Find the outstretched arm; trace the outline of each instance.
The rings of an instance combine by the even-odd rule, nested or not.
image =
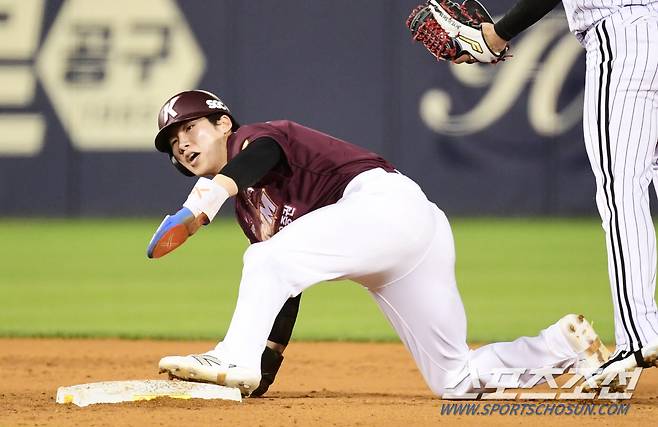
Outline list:
[[[172,216],[167,215],[154,234],[148,246],[147,253],[148,258],[158,258],[167,254],[181,245],[202,226],[211,222],[225,201],[230,197],[234,196],[240,191],[256,183],[286,157],[278,144],[271,138],[263,137],[255,140],[226,165],[212,180],[205,178],[200,178],[180,210]]]
[[[482,34],[484,39],[491,48],[495,51],[500,51],[504,50],[510,40],[534,24],[551,11],[562,0],[519,0],[496,24],[482,23]],[[467,54],[455,60],[455,63],[470,62],[471,58]]]
[[[526,29],[533,25],[552,10],[559,4],[561,0],[519,0],[493,27],[496,34],[506,41],[510,40]]]
[[[224,188],[230,197],[234,196],[239,192],[255,184],[261,179],[285,158],[283,151],[276,141],[268,137],[262,137],[255,140],[241,151],[238,155],[226,164],[212,180],[216,184]]]
[[[279,145],[274,139],[267,137],[261,137],[252,142],[222,168],[219,173],[213,180],[223,179],[221,177],[228,178],[235,186],[235,190],[234,196],[239,191],[243,190],[255,184],[261,179],[285,158],[283,151]]]

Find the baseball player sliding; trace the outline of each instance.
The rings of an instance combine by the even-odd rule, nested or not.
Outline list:
[[[616,351],[602,367],[594,379],[599,383],[610,373],[654,366],[658,363],[658,315],[655,299],[656,271],[656,238],[649,206],[649,185],[652,181],[658,191],[658,0],[563,0],[570,28],[587,52],[584,112],[584,138],[589,159],[596,179],[597,189],[596,201],[605,232],[609,274],[614,308]],[[495,25],[486,11],[476,0],[466,0],[461,6],[449,0],[432,0],[413,11],[407,23],[415,38],[423,43],[437,58],[463,62],[496,62],[504,58],[510,40],[551,11],[561,1],[555,0],[520,0]]]
[[[182,173],[200,177],[178,213],[165,217],[148,246],[148,257],[158,258],[177,248],[203,225],[210,223],[226,200],[235,196],[237,219],[251,243],[245,254],[238,299],[228,331],[216,347],[203,354],[165,357],[159,361],[159,370],[179,379],[210,382],[239,388],[247,396],[260,386],[262,354],[283,306],[315,283],[337,279],[350,279],[366,287],[410,352],[429,387],[436,395],[459,394],[481,387],[502,385],[493,372],[496,368],[598,367],[609,355],[589,323],[581,316],[567,315],[534,337],[522,337],[513,342],[489,344],[471,352],[466,343],[466,318],[454,275],[455,254],[450,224],[442,211],[427,199],[420,187],[380,156],[326,134],[289,121],[274,121],[240,126],[226,105],[216,95],[199,90],[177,93],[161,108],[155,146],[166,154]],[[520,375],[521,384],[526,384],[533,375],[529,372]]]

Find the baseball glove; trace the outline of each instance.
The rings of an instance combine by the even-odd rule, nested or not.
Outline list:
[[[406,23],[411,31],[413,39],[422,43],[430,53],[440,60],[452,61],[465,54],[469,54],[473,60],[469,62],[495,63],[506,58],[507,48],[499,53],[493,52],[484,39],[481,30],[482,22],[493,23],[491,16],[484,7],[476,0],[465,0],[461,5],[451,0],[429,0],[426,5],[420,5],[413,10]]]

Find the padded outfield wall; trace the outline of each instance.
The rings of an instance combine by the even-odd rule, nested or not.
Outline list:
[[[158,215],[178,207],[194,182],[179,175],[152,146],[159,106],[174,91],[199,87],[219,93],[241,122],[289,118],[381,153],[423,186],[430,198],[452,215],[553,215],[594,214],[594,183],[583,146],[581,124],[585,53],[568,31],[563,12],[559,9],[514,41],[513,59],[496,66],[456,66],[436,62],[423,48],[411,42],[404,22],[410,10],[420,0],[263,0],[255,1],[157,0],[0,0],[0,216],[107,216]],[[511,0],[489,2],[491,13],[501,13],[513,4]]]

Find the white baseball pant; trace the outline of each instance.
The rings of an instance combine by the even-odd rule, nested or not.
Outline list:
[[[285,301],[319,282],[337,279],[350,279],[363,285],[371,294],[411,354],[429,387],[438,395],[442,395],[448,383],[470,369],[476,368],[483,385],[488,379],[487,374],[494,368],[525,368],[566,367],[574,363],[577,357],[555,323],[535,337],[522,337],[513,342],[491,344],[470,352],[466,342],[466,316],[456,284],[454,270],[455,256],[452,232],[444,213],[428,200],[418,185],[403,175],[374,169],[360,174],[351,181],[338,202],[312,212],[296,220],[266,241],[250,245],[244,256],[244,266],[236,308],[228,332],[216,349],[226,360],[247,368],[260,369],[261,355],[275,318]]]

